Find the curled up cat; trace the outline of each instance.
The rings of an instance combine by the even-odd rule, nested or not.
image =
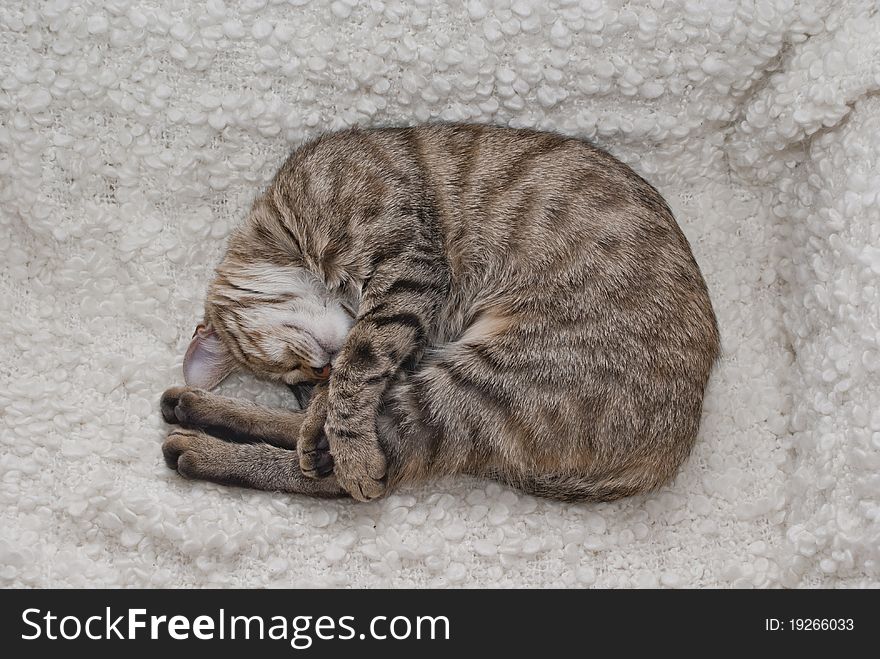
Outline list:
[[[162,446],[167,463],[186,477],[267,490],[370,501],[397,487],[456,473],[493,478],[533,494],[565,500],[605,501],[647,491],[668,481],[687,457],[697,436],[705,387],[719,351],[719,333],[707,289],[687,241],[659,193],[622,162],[584,141],[551,133],[476,125],[429,125],[409,128],[355,129],[325,135],[294,150],[231,238],[208,291],[203,318],[184,359],[185,386],[168,389],[160,402],[165,420],[175,425]],[[312,395],[304,411],[265,408],[208,391],[239,367]]]

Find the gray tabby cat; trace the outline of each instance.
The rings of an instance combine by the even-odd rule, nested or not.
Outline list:
[[[294,151],[233,236],[208,292],[203,319],[184,361],[186,386],[168,390],[161,401],[165,420],[177,424],[162,446],[168,464],[184,476],[261,489],[370,500],[397,486],[451,474],[471,474],[497,479],[531,493],[566,500],[611,500],[655,488],[670,479],[689,453],[697,435],[705,386],[719,350],[719,334],[706,286],[686,240],[658,192],[619,160],[581,140],[550,133],[475,125],[430,125],[421,127],[346,131],[322,136]],[[267,409],[207,392],[237,367],[296,388],[318,381],[306,412]]]

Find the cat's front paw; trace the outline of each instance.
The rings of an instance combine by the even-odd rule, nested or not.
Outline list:
[[[205,406],[201,404],[206,393],[202,390],[185,386],[171,387],[163,393],[160,402],[160,407],[163,418],[167,423],[198,427],[203,423],[201,410]]]
[[[375,433],[357,433],[342,429],[328,430],[326,423],[326,407],[321,400],[313,403],[301,428],[297,448],[302,473],[309,478],[321,478],[334,473],[338,483],[354,498],[360,501],[368,501],[382,496],[385,492],[386,461]]]
[[[305,476],[312,478],[324,478],[334,472],[334,459],[330,452],[329,442],[322,430],[319,435],[312,438],[308,441],[304,442],[301,435],[297,447],[301,470]]]
[[[368,501],[384,496],[386,489],[386,459],[375,436],[366,435],[356,438],[334,438],[331,433],[330,441],[334,464],[334,473],[338,484],[357,500]]]
[[[301,427],[297,444],[297,450],[301,471],[308,478],[322,478],[330,475],[334,469],[334,462],[330,452],[330,445],[324,429],[327,413],[327,400],[326,389],[321,389],[313,396]]]

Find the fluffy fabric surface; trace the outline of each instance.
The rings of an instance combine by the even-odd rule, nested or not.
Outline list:
[[[357,0],[132,1],[10,0],[0,6],[0,343],[0,584],[23,586],[872,586],[880,585],[880,98],[880,15],[874,2],[539,0]],[[182,381],[181,358],[200,314],[206,283],[227,235],[290,149],[320,131],[358,124],[408,124],[430,120],[466,120],[553,129],[592,139],[635,167],[668,198],[706,276],[722,329],[724,354],[709,387],[700,442],[675,482],[653,494],[604,505],[570,505],[536,499],[492,483],[460,477],[407,490],[370,504],[320,501],[185,481],[164,466],[159,449],[165,430],[157,408],[161,391]],[[291,405],[287,393],[243,376],[223,385],[224,393]]]

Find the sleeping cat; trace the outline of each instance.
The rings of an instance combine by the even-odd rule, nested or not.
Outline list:
[[[619,160],[581,140],[550,133],[476,125],[430,125],[410,128],[354,129],[323,136],[295,150],[231,238],[208,291],[204,316],[183,361],[187,387],[170,388],[161,399],[164,418],[175,425],[162,447],[168,464],[184,476],[261,489],[371,500],[398,486],[450,474],[471,474],[500,480],[527,492],[565,500],[610,500],[653,489],[670,479],[688,455],[697,435],[705,386],[719,350],[719,334],[706,286],[685,238],[660,194]],[[208,392],[237,367],[296,388],[318,382],[306,412],[268,409]]]

